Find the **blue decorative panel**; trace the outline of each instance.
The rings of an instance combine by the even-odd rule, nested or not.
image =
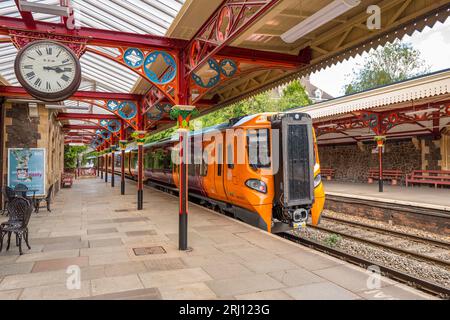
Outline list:
[[[208,62],[209,68],[210,66],[210,71],[207,76],[203,76],[204,79],[195,73],[192,74],[192,77],[196,83],[198,85],[204,88],[210,88],[217,84],[220,80],[220,77],[221,69],[219,65],[216,60],[212,59],[209,59]]]
[[[118,110],[119,115],[125,119],[129,120],[135,117],[137,113],[137,108],[136,104],[130,101],[125,101],[120,104]]]
[[[111,120],[110,120],[107,125],[109,131],[113,132],[117,132],[120,131],[121,127],[121,123],[117,120],[113,120],[115,119]]]
[[[143,52],[139,49],[135,48],[129,48],[124,52],[123,59],[126,64],[132,68],[138,68],[142,66],[144,61],[144,56]]]
[[[110,111],[114,112],[118,110],[119,106],[120,105],[118,101],[114,100],[109,100],[107,103],[107,107]]]
[[[175,59],[171,55],[166,52],[162,51],[152,51],[146,58],[144,64],[144,71],[148,78],[153,82],[159,84],[166,84],[170,82],[176,77],[177,67]],[[167,69],[160,79],[158,76],[151,68],[152,64],[160,57],[162,57],[167,66]]]
[[[235,74],[237,70],[237,66],[235,62],[233,60],[229,59],[225,59],[221,61],[220,66],[222,74],[223,74],[227,77],[231,77]]]
[[[101,134],[101,135],[104,139],[108,139],[111,138],[111,133],[108,131],[103,131]]]

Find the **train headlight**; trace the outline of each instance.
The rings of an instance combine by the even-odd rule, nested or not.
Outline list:
[[[314,188],[316,188],[321,182],[321,176],[319,173],[314,179]]]
[[[250,179],[245,182],[246,186],[252,189],[262,193],[267,193],[267,186],[265,182],[255,179]]]

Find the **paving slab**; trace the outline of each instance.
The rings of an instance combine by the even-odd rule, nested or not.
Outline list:
[[[365,270],[262,231],[194,204],[190,204],[188,241],[191,249],[187,251],[178,251],[178,198],[151,188],[144,189],[144,210],[136,211],[135,182],[127,182],[126,195],[120,196],[120,188],[112,188],[99,179],[78,179],[70,189],[63,189],[55,196],[52,213],[43,211],[38,215],[33,215],[29,225],[31,250],[26,250],[20,257],[15,246],[8,252],[0,252],[0,299],[223,299],[431,299],[429,295],[382,277],[382,286],[377,289],[369,289],[366,284],[367,277]],[[80,281],[80,289],[69,289],[68,284],[73,284],[74,279]],[[164,250],[147,249],[162,246]],[[67,273],[68,266],[77,266]]]

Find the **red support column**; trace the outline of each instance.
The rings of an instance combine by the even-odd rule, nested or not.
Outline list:
[[[113,140],[111,148],[111,187],[113,187],[114,189],[115,183],[115,151],[116,147],[114,141],[114,137]]]
[[[108,148],[106,149],[105,158],[105,183],[109,182],[108,181]]]
[[[179,157],[180,161],[179,180],[179,250],[187,250],[188,218],[188,186],[187,182],[188,178],[188,165],[189,143],[188,129],[178,129],[179,137]]]
[[[195,110],[195,106],[189,106],[190,95],[189,84],[186,67],[187,63],[187,57],[185,53],[181,52],[179,57],[178,78],[178,95],[179,105],[173,107],[171,114],[171,118],[178,121],[179,145],[179,169],[179,250],[187,250],[188,248],[187,244],[188,226],[188,166],[189,144],[189,121]]]
[[[378,151],[379,173],[379,192],[383,192],[383,152],[385,136],[377,136],[375,139],[377,143]]]
[[[144,151],[143,146],[145,141],[145,137],[146,131],[142,130],[145,124],[144,124],[141,106],[140,103],[139,108],[138,128],[141,130],[136,131],[137,136],[138,152],[138,181],[137,185],[138,189],[137,210],[143,210],[143,175],[144,171],[143,164],[143,156]]]
[[[100,178],[103,180],[104,174],[104,155],[103,155],[101,156],[100,157],[100,164],[99,169],[101,172]],[[103,147],[102,150],[100,151],[103,151]]]
[[[125,152],[127,141],[126,139],[125,141],[125,134],[124,121],[122,120],[121,122],[120,139],[119,143],[121,152],[121,195],[125,195]]]
[[[179,213],[179,250],[187,250],[188,248],[187,244],[188,224],[188,176],[189,154],[190,147],[189,144],[189,122],[191,117],[195,111],[195,107],[186,105],[177,105],[172,109],[171,114],[172,117],[177,118],[178,123],[179,145]]]

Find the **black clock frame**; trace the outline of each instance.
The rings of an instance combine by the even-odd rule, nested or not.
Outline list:
[[[29,94],[35,98],[45,102],[60,102],[72,96],[78,89],[80,85],[81,81],[81,66],[78,58],[76,54],[67,46],[57,41],[49,40],[37,40],[29,43],[22,48],[21,48],[16,57],[14,65],[14,69],[17,79],[22,86]],[[23,55],[29,47],[40,43],[52,43],[58,46],[62,47],[74,58],[75,64],[75,74],[74,79],[70,85],[66,88],[60,91],[53,93],[48,93],[40,91],[34,88],[27,83],[21,73],[20,68],[20,62]]]

